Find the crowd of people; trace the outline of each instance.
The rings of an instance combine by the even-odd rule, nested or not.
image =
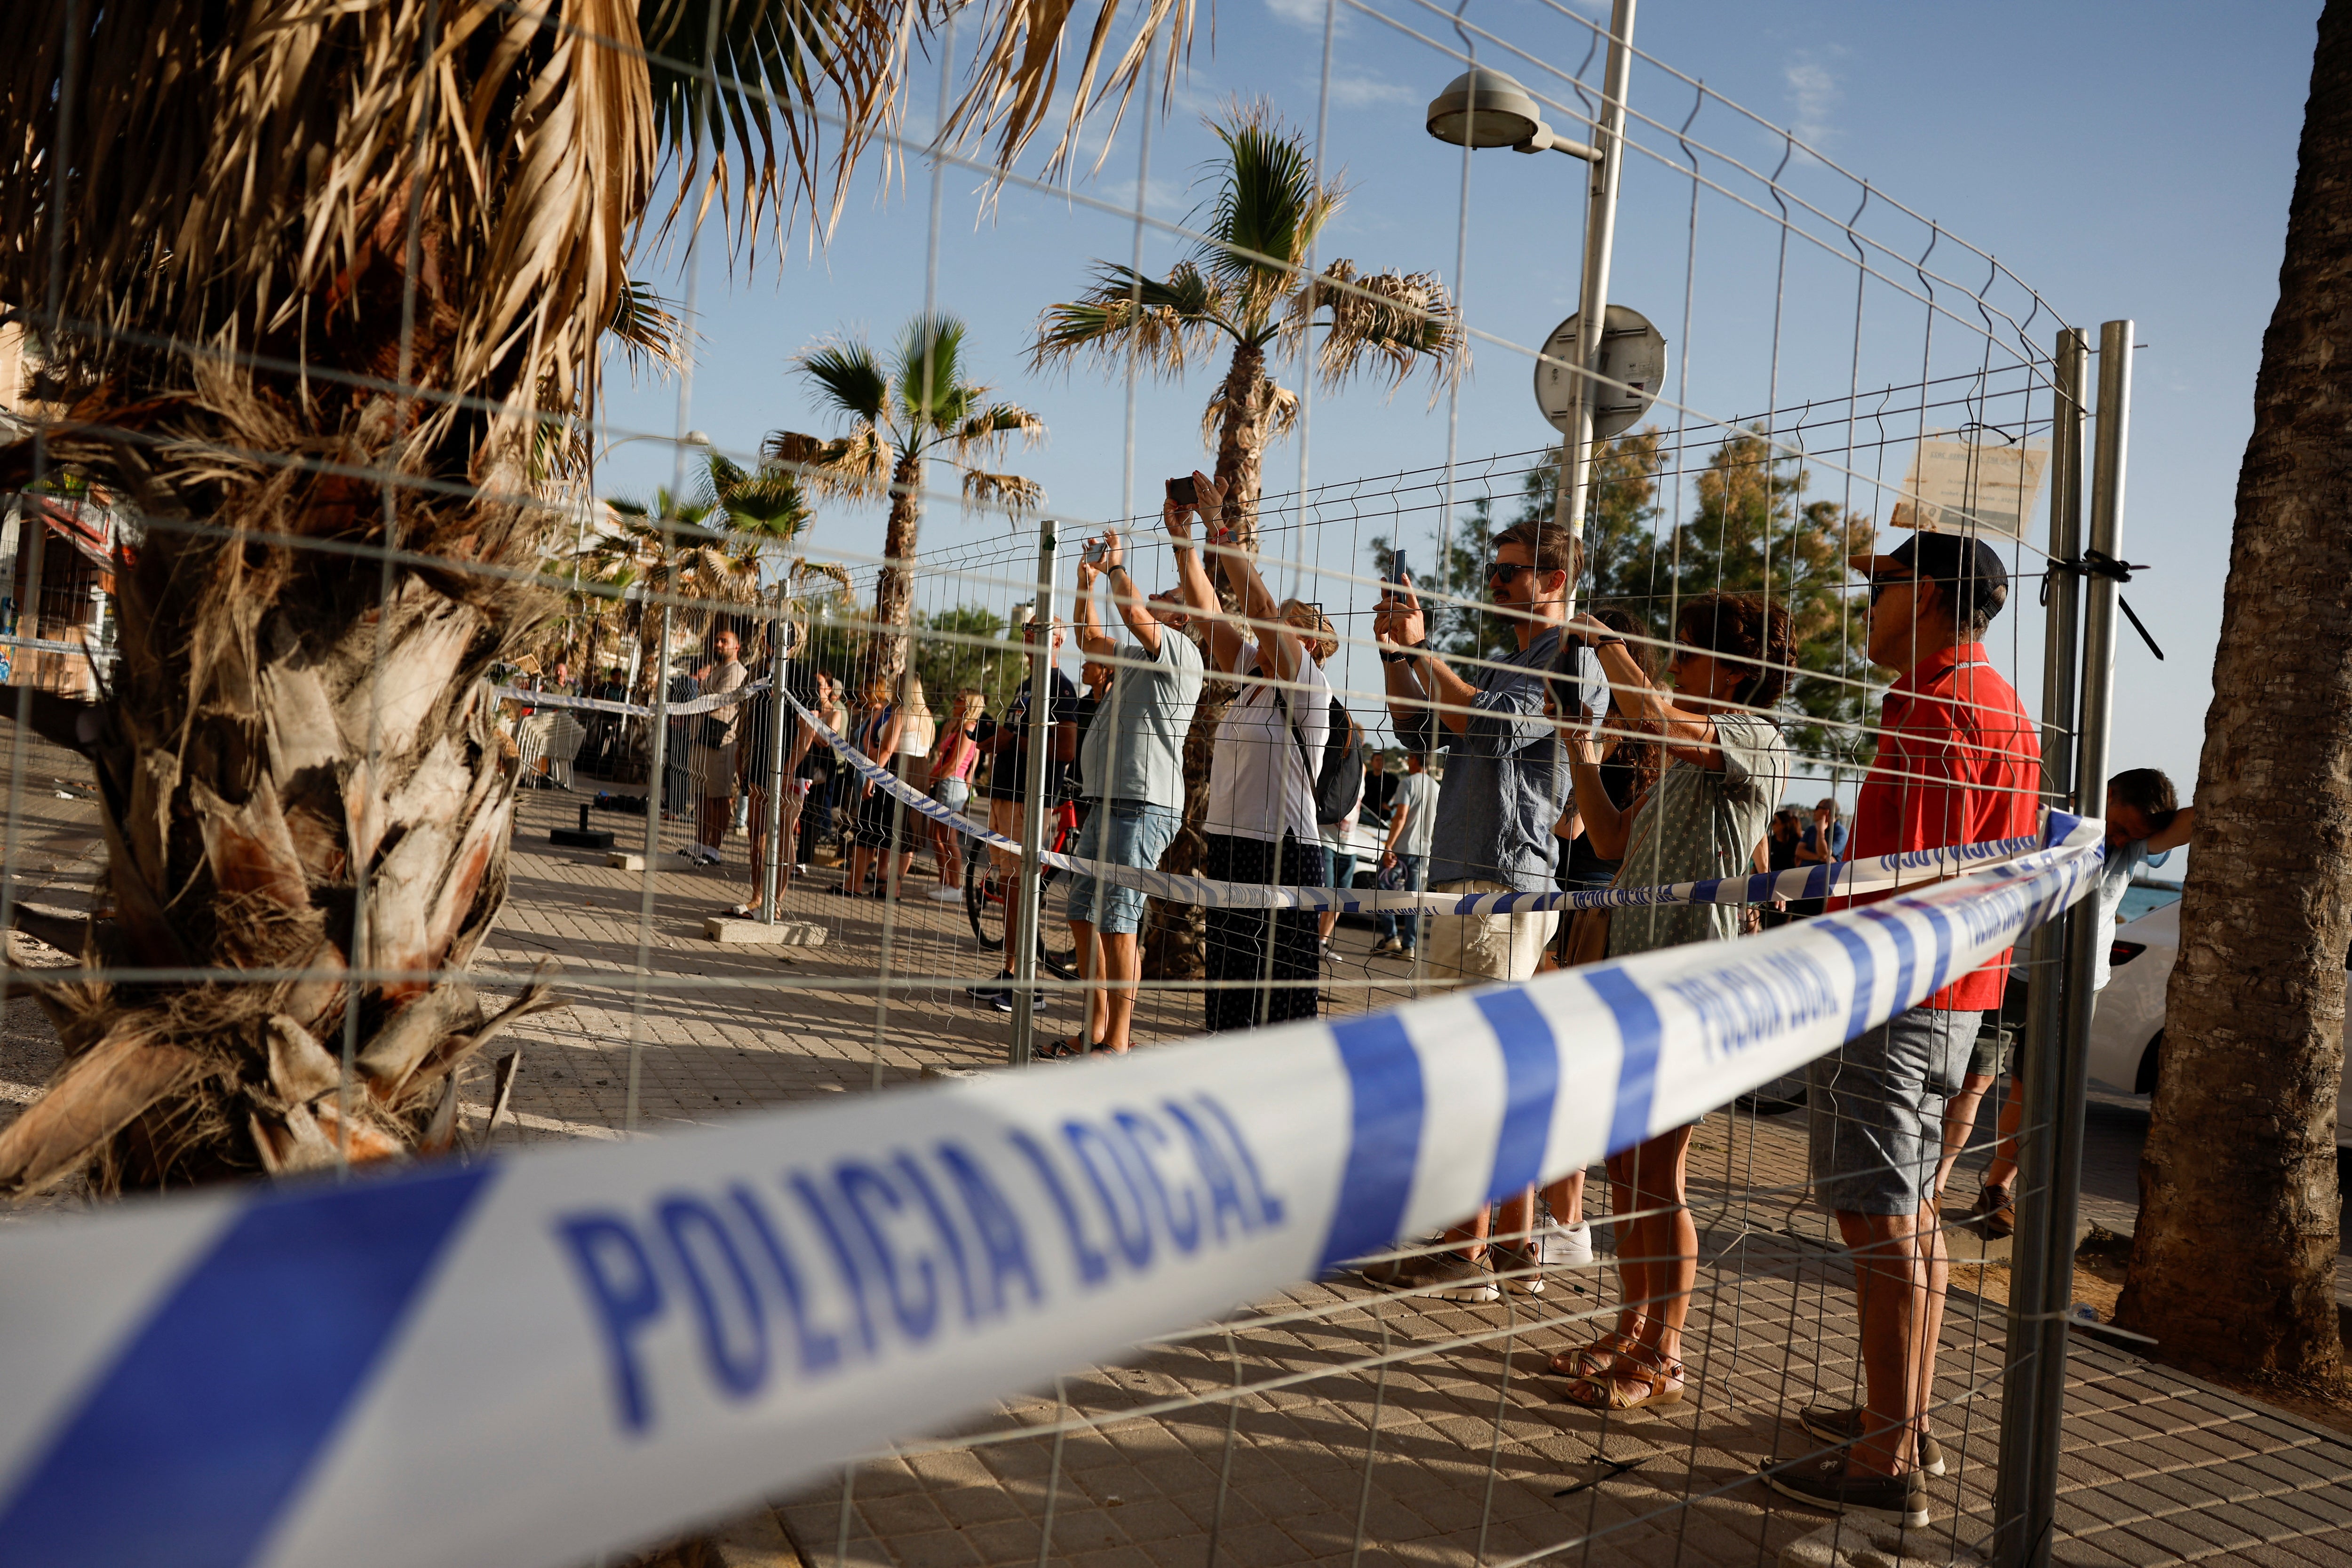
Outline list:
[[[1793,758],[1776,715],[1795,663],[1787,613],[1760,595],[1719,591],[1683,598],[1662,638],[1620,610],[1568,611],[1580,563],[1569,534],[1530,521],[1493,537],[1486,605],[1512,632],[1500,657],[1465,658],[1431,645],[1428,616],[1409,580],[1390,583],[1371,615],[1395,758],[1372,746],[1328,672],[1339,641],[1322,605],[1273,595],[1250,552],[1225,547],[1221,486],[1197,472],[1162,512],[1175,584],[1153,593],[1133,577],[1129,542],[1114,529],[1089,542],[1076,574],[1077,683],[1056,662],[1071,629],[1055,617],[1024,616],[1023,646],[1047,653],[1043,699],[1024,680],[993,712],[973,687],[936,712],[912,667],[851,697],[830,673],[792,665],[794,693],[824,726],[952,814],[984,797],[988,826],[1016,842],[1034,789],[1077,860],[1160,869],[1187,829],[1186,749],[1205,701],[1216,704],[1214,738],[1186,867],[1215,883],[1309,889],[1355,884],[1453,895],[1653,886],[2022,837],[2036,830],[2041,791],[2038,731],[1982,644],[2009,592],[2000,557],[1980,541],[1930,532],[1852,563],[1869,584],[1868,658],[1894,673],[1849,825],[1833,798],[1787,805]],[[1996,1237],[2013,1226],[2018,1082],[2001,1018],[2011,963],[2006,953],[1811,1065],[1806,1090],[1811,1184],[1853,1258],[1864,1378],[1862,1403],[1799,1414],[1828,1456],[1767,1469],[1769,1485],[1804,1501],[1925,1519],[1924,1479],[1945,1469],[1927,1412],[1947,1279],[1942,1195],[1985,1096],[2008,1069],[1994,1160],[1968,1219]],[[1570,1401],[1611,1412],[1679,1402],[1687,1380],[1682,1341],[1699,1256],[1685,1183],[1691,1124],[1657,1131],[1606,1161],[1622,1305],[1607,1332],[1550,1358]],[[1406,961],[1428,989],[1527,981],[1544,970],[1738,937],[1857,902],[1866,894],[1748,904],[1671,903],[1536,914],[1380,910],[1371,958]],[[1544,1291],[1546,1267],[1592,1260],[1580,1173],[1545,1187],[1502,1191],[1428,1245],[1361,1270],[1378,1283],[1473,1302]],[[809,820],[847,820],[846,873],[833,897],[903,897],[917,849],[931,849],[941,900],[965,897],[963,837],[849,770],[797,720],[783,752],[789,874],[806,866]],[[1316,1016],[1335,913],[1216,900],[1202,910],[1201,1026],[1214,1034]],[[1085,987],[1082,1017],[1033,1051],[1044,1060],[1130,1050],[1150,900],[1114,876],[1070,875],[1052,889]],[[777,710],[763,695],[681,721],[672,747],[700,854],[715,854],[733,796],[746,800],[759,879]],[[2161,774],[2141,769],[2114,781],[2103,910],[2152,857],[2187,839],[2192,820]],[[992,842],[1006,932],[1001,971],[970,987],[975,1002],[1013,1011],[1020,857]],[[748,680],[737,632],[722,626],[674,696],[736,691]]]

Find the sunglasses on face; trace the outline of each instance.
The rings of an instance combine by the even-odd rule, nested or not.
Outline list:
[[[1490,584],[1499,586],[1513,581],[1519,574],[1532,569],[1529,565],[1523,563],[1511,563],[1496,561],[1489,563],[1486,571]]]
[[[1873,580],[1869,585],[1869,603],[1874,607],[1884,594],[1891,588],[1910,585],[1913,580],[1908,578],[1884,578]]]

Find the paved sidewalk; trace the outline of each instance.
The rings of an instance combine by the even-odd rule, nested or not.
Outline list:
[[[1542,1297],[1479,1307],[1385,1295],[1347,1279],[1314,1284],[1106,1367],[1072,1369],[1060,1386],[982,1412],[955,1433],[912,1442],[732,1529],[730,1540],[789,1540],[805,1567],[962,1568],[1051,1561],[1112,1568],[1163,1564],[1354,1563],[1359,1549],[1400,1563],[1504,1564],[1541,1552],[1564,1563],[1762,1563],[1826,1518],[1771,1498],[1752,1478],[1758,1459],[1810,1451],[1781,1415],[1817,1399],[1850,1402],[1856,1376],[1851,1288],[1803,1192],[1801,1119],[1717,1114],[1696,1133],[1690,1164],[1705,1263],[1685,1348],[1692,1395],[1676,1410],[1603,1420],[1563,1403],[1545,1360],[1601,1326],[1583,1320],[1615,1300],[1609,1270],[1555,1276]],[[527,793],[517,817],[509,909],[482,955],[486,992],[513,986],[542,961],[559,962],[571,1006],[518,1027],[524,1064],[500,1146],[623,1133],[635,1064],[635,1126],[647,1129],[915,1079],[928,1066],[982,1069],[1003,1060],[1010,1021],[969,1001],[961,987],[996,971],[956,907],[913,897],[892,906],[834,896],[839,872],[819,868],[790,894],[789,913],[825,928],[823,947],[720,947],[702,938],[702,919],[749,894],[740,837],[719,869],[641,875],[547,842],[583,796]],[[2104,1347],[2075,1345],[2057,1559],[2082,1565],[2192,1561],[2332,1565],[2352,1560],[2352,1445]],[[1958,1472],[1933,1489],[1938,1521],[1921,1545],[1973,1542],[1988,1530],[2005,1311],[1958,1291],[1946,1324],[1937,1426]],[[96,885],[100,835],[79,760],[31,743],[10,869],[19,897],[81,910]],[[0,1123],[35,1096],[58,1059],[45,1024],[18,1000],[0,1026]],[[1365,957],[1370,935],[1342,924],[1326,1000],[1335,1011],[1383,1005],[1411,994],[1406,966]],[[1137,1034],[1148,1045],[1194,1032],[1194,995],[1148,994]],[[642,844],[643,817],[596,813],[628,848]],[[2130,1210],[2103,1192],[2089,1215],[2127,1230]],[[487,1066],[468,1081],[470,1118],[486,1114]],[[1062,997],[1043,1021],[1066,1034],[1078,1009]],[[2113,1189],[2122,1154],[2097,1172]]]

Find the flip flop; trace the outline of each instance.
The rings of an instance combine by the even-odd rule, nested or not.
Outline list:
[[[1097,1048],[1088,1043],[1075,1039],[1063,1039],[1054,1041],[1033,1051],[1034,1059],[1045,1060],[1062,1060],[1080,1058]]]

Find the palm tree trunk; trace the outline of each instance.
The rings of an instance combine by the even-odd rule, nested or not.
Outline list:
[[[2151,1125],[2140,1163],[2142,1205],[2118,1321],[2158,1340],[2162,1359],[2193,1368],[2321,1380],[2337,1373],[2342,1350],[2331,1281],[2339,1240],[2335,1106],[2342,1067],[2347,916],[2343,890],[2352,875],[2352,620],[2342,585],[2352,579],[2352,404],[2345,397],[2343,363],[2352,342],[2352,0],[2329,0],[2321,20],[2276,307],[2265,340],[2255,395],[2255,426],[2242,467],[2224,613],[2195,803],[2198,812]]]
[[[911,570],[916,557],[920,511],[921,456],[910,451],[900,456],[893,469],[891,500],[886,532],[886,561],[877,574],[876,609],[877,631],[871,652],[869,679],[896,683],[908,660],[910,634]]]
[[[1255,552],[1257,542],[1257,504],[1261,491],[1263,455],[1274,405],[1274,386],[1265,374],[1264,351],[1250,343],[1238,343],[1213,406],[1220,420],[1214,477],[1226,490],[1220,519],[1241,547]],[[1205,687],[1188,730],[1183,753],[1185,804],[1182,824],[1159,868],[1176,874],[1196,874],[1205,864],[1205,816],[1209,777],[1219,725],[1238,688],[1214,680]],[[1197,979],[1205,973],[1205,920],[1201,907],[1151,899],[1140,944],[1145,975],[1157,979]],[[1234,610],[1236,601],[1220,568],[1211,572],[1225,608]]]
[[[213,984],[128,980],[31,987],[58,1030],[67,1062],[46,1095],[0,1136],[0,1194],[22,1194],[86,1168],[101,1192],[316,1168],[446,1146],[454,1136],[456,1072],[504,1026],[550,1001],[539,985],[488,1020],[461,971],[488,934],[504,900],[517,758],[483,677],[555,604],[533,588],[425,568],[382,573],[376,563],[182,527],[152,531],[135,568],[121,574],[122,655],[111,700],[96,710],[51,705],[37,725],[93,761],[108,849],[108,911],[88,928],[81,954],[89,967],[215,971]],[[277,469],[215,464],[209,473],[157,476],[151,516],[236,519],[259,533],[367,539],[380,517],[379,492],[329,475],[288,482]],[[310,409],[254,394],[245,420],[197,418],[214,450],[274,451],[304,438],[362,468],[394,464],[354,438],[382,410],[355,410],[342,431],[302,426]],[[528,510],[484,500],[453,503],[443,516],[416,491],[402,503],[404,536],[429,553],[465,540],[495,563],[536,553]],[[252,969],[295,976],[238,983]]]
[[[1265,374],[1263,348],[1244,342],[1236,345],[1218,395],[1220,419],[1214,478],[1226,489],[1222,519],[1235,544],[1255,552],[1257,542],[1257,508],[1262,488],[1262,463],[1274,402],[1274,386]]]

